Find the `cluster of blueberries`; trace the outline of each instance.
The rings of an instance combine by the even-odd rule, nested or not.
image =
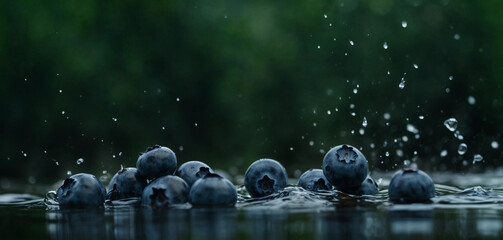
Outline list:
[[[195,206],[234,206],[237,201],[237,191],[235,187],[229,180],[214,172],[207,164],[197,161],[190,161],[183,164],[177,169],[177,159],[174,152],[169,148],[156,145],[140,155],[138,159],[136,168],[121,168],[110,181],[107,192],[102,182],[93,175],[84,173],[77,174],[69,177],[57,191],[57,198],[61,208],[103,207],[106,200],[115,200],[139,197],[142,205],[154,207],[161,207],[188,202]],[[309,191],[330,191],[335,189],[352,195],[374,195],[378,193],[378,187],[375,181],[368,175],[368,162],[362,153],[357,149],[348,145],[340,145],[331,149],[324,157],[322,169],[311,169],[302,174],[298,181],[298,185]],[[403,169],[394,174],[390,183],[388,193],[391,201],[402,203],[427,202],[436,195],[433,180],[425,173],[419,170],[411,169]],[[288,180],[285,168],[277,161],[270,159],[260,159],[251,164],[245,174],[244,185],[251,197],[256,198],[267,196],[285,188]]]

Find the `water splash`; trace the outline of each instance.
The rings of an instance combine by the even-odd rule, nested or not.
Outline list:
[[[400,82],[398,86],[399,86],[400,89],[404,89],[405,85],[405,77],[402,77]]]
[[[474,164],[478,162],[481,162],[483,160],[483,156],[479,154],[475,154],[473,158],[472,164]]]

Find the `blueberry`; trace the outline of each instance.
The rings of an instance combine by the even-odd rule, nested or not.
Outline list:
[[[375,181],[372,177],[368,176],[367,176],[365,180],[358,187],[354,188],[343,189],[343,188],[337,189],[343,192],[355,195],[375,195],[379,192],[377,183]]]
[[[333,188],[324,175],[322,170],[320,169],[312,169],[303,173],[300,177],[297,184],[303,188],[310,191],[330,190]]]
[[[109,184],[107,198],[111,200],[115,200],[134,197],[141,197],[143,190],[147,184],[147,182],[145,178],[139,174],[136,168],[123,168],[121,165],[121,169],[114,175]]]
[[[245,174],[244,185],[249,194],[253,197],[259,197],[266,196],[278,191],[282,190],[286,186],[287,182],[287,176],[285,168],[278,162],[274,160],[270,159],[260,159],[251,164],[247,170]]]
[[[331,184],[337,188],[347,189],[352,188],[357,188],[365,179],[368,174],[368,164],[366,159],[362,153],[357,149],[348,145],[340,145],[333,148],[325,155],[322,166],[324,174]]]
[[[183,179],[177,176],[167,175],[168,176],[161,177],[155,180],[145,187],[143,192],[141,201],[143,205],[155,207],[159,207],[168,206],[174,204],[179,204],[186,203],[188,199],[189,186]]]
[[[103,207],[105,200],[106,190],[102,182],[93,175],[92,174],[80,173],[81,174],[76,174],[66,179],[61,187],[57,191],[57,197],[60,207],[65,208],[78,208],[99,207]]]
[[[430,202],[431,198],[435,197],[435,188],[433,180],[424,172],[420,170],[406,168],[396,172],[393,176],[390,182],[388,190],[390,200],[394,202],[402,203],[425,202]]]
[[[189,197],[190,203],[196,206],[234,206],[237,201],[237,192],[235,186],[228,180],[224,178],[217,174],[211,173],[207,173],[203,178],[199,179],[195,182],[190,190]]]
[[[139,173],[144,177],[149,180],[157,178],[163,176],[173,174],[176,168],[177,164],[177,160],[174,152],[170,149],[166,147],[156,145],[153,147],[148,148],[146,152],[142,153],[139,157],[137,161],[137,168]]]
[[[190,186],[192,186],[198,179],[202,178],[212,171],[212,169],[206,164],[202,162],[198,161],[190,161],[181,165],[176,172],[176,175],[180,177],[185,180],[188,184]]]

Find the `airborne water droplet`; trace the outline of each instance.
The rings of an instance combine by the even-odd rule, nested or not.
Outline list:
[[[499,143],[497,141],[493,141],[491,142],[491,146],[494,150],[495,149],[499,148]]]
[[[441,157],[446,157],[448,153],[447,150],[442,150],[440,154]]]
[[[351,40],[349,40],[350,45],[353,46],[354,46],[354,42]]]
[[[474,105],[476,102],[476,101],[475,97],[471,96],[468,97],[468,102],[470,105]]]
[[[78,165],[82,164],[84,161],[84,159],[82,158],[78,158],[76,162]]]
[[[388,49],[388,45],[387,42],[384,42],[383,44],[383,48],[386,49]]]
[[[419,66],[417,64],[413,64],[413,67],[416,69],[418,69]]]
[[[357,94],[358,93],[358,89],[356,88],[354,88],[353,91],[354,94]]]
[[[412,133],[418,133],[419,131],[415,126],[411,124],[407,124],[407,131],[411,132]]]
[[[408,24],[407,21],[402,21],[401,25],[402,25],[403,28],[406,28]]]
[[[449,131],[453,132],[457,129],[458,123],[458,121],[454,118],[450,118],[444,121],[445,128],[446,127]]]
[[[402,77],[400,82],[398,86],[399,86],[400,89],[404,89],[405,85],[405,79],[406,78]]]
[[[363,127],[367,127],[368,122],[367,121],[366,117],[364,117],[363,120],[362,125]]]
[[[473,158],[472,164],[474,164],[483,160],[483,157],[479,154],[475,154]]]
[[[467,145],[465,143],[461,143],[458,148],[458,154],[460,155],[464,155],[466,153],[467,149]]]

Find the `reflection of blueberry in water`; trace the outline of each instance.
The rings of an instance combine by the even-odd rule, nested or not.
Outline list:
[[[173,204],[177,204],[186,203],[188,200],[188,195],[189,187],[187,183],[181,178],[177,176],[168,175],[157,179],[152,182],[145,188],[143,192],[141,201],[142,205],[154,207],[161,207],[168,206]]]
[[[93,175],[84,173],[82,173],[71,176],[65,180],[63,184],[57,191],[57,197],[60,207],[65,208],[76,208],[99,207],[103,207],[105,199],[106,190],[102,182]]]
[[[320,169],[312,169],[303,173],[300,177],[298,181],[298,185],[305,189],[310,191],[331,190],[332,186],[328,181],[324,175],[322,170]]]
[[[148,148],[146,152],[142,153],[139,157],[137,161],[137,168],[139,173],[144,177],[149,180],[157,178],[163,176],[173,174],[176,168],[177,164],[177,159],[174,152],[170,149],[166,147],[156,145],[153,147]]]
[[[357,187],[353,188],[346,188],[348,189],[341,188],[337,189],[339,190],[346,193],[357,195],[375,195],[379,192],[377,183],[375,181],[372,177],[368,176],[367,176],[365,180]]]
[[[176,175],[180,177],[185,180],[188,184],[190,186],[192,186],[198,179],[202,178],[212,171],[212,169],[206,164],[202,162],[198,161],[190,161],[181,165],[176,172]]]
[[[143,190],[147,184],[147,180],[138,173],[136,168],[124,168],[123,169],[121,165],[121,169],[114,175],[109,184],[107,198],[111,200],[115,200],[134,197],[141,197]]]
[[[357,188],[361,184],[368,174],[368,164],[366,159],[362,153],[357,149],[348,145],[340,145],[333,148],[325,155],[322,166],[324,175],[335,188]]]
[[[195,182],[190,190],[189,197],[190,203],[196,206],[233,206],[237,201],[237,192],[235,186],[228,180],[224,178],[217,174],[209,173],[204,176],[205,177],[199,179]]]
[[[390,200],[394,202],[401,203],[424,202],[429,202],[431,198],[435,197],[435,188],[433,180],[424,172],[420,170],[406,168],[396,172],[393,176],[390,182],[388,190]]]
[[[260,197],[269,195],[273,193],[282,190],[286,186],[287,182],[287,176],[286,171],[282,165],[278,162],[274,160],[270,159],[262,159],[256,161],[250,165],[245,174],[244,185],[249,194],[253,197]]]

